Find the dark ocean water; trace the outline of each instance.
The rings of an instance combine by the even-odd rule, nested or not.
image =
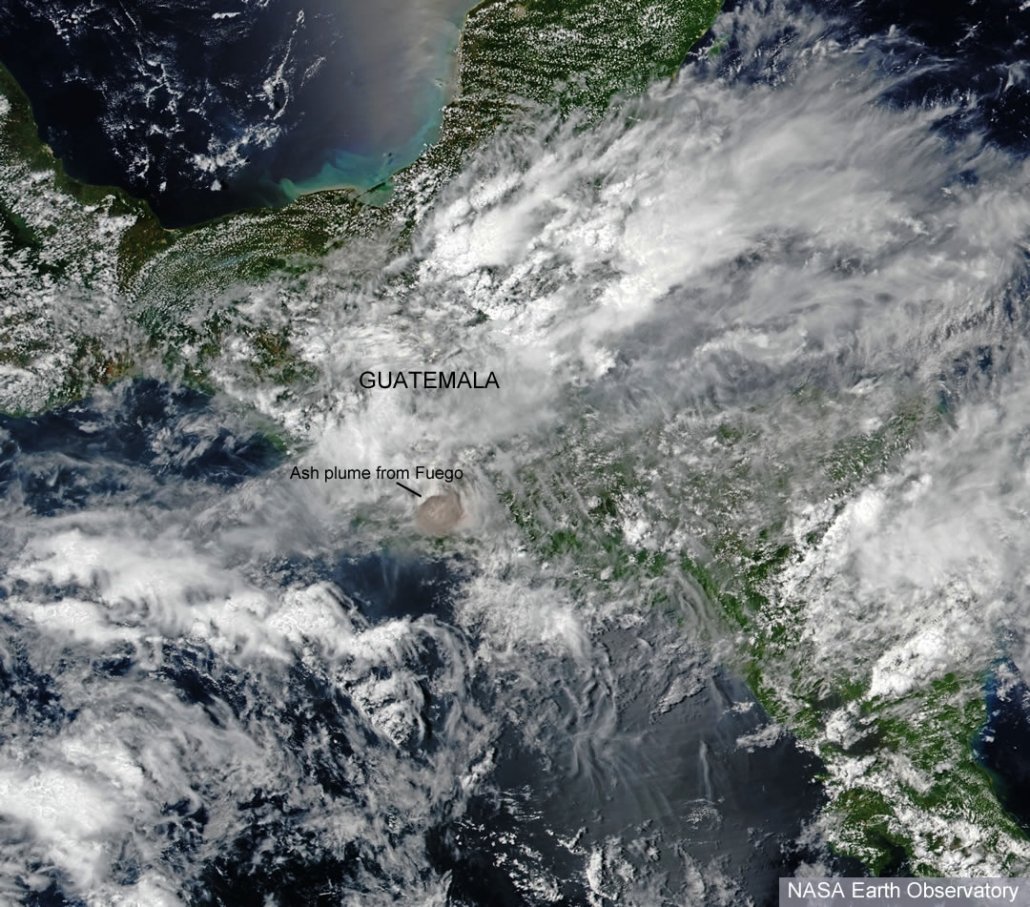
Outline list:
[[[416,158],[434,137],[451,80],[452,56],[470,0],[383,0],[377,3],[284,0],[187,3],[176,0],[82,3],[28,0],[0,5],[0,61],[10,69],[29,96],[42,138],[53,147],[72,175],[88,183],[119,186],[149,201],[166,226],[185,226],[243,208],[281,204],[301,192],[341,185],[370,189]]]
[[[174,1],[77,3],[25,0],[0,6],[0,58],[27,92],[41,133],[75,177],[89,183],[119,186],[149,201],[166,226],[185,226],[243,208],[280,205],[302,193],[343,184],[369,190],[415,159],[435,136],[449,83],[460,25],[473,0],[386,0],[380,3],[274,0],[259,5],[242,0],[196,4]],[[819,6],[822,14],[836,17],[831,36],[853,42],[872,35],[889,37],[866,47],[870,63],[892,79],[884,101],[903,104],[955,101],[959,108],[942,118],[941,128],[960,134],[981,130],[1001,145],[1023,153],[1030,144],[1030,108],[1025,61],[1030,14],[1017,0],[948,0],[947,4],[837,1]],[[764,55],[745,54],[756,79],[775,79],[792,36],[790,28],[769,40]],[[911,70],[911,79],[893,78]]]
[[[676,901],[698,872],[720,875],[761,904],[774,904],[775,880],[805,856],[794,841],[821,801],[817,763],[783,734],[750,748],[737,742],[769,722],[744,685],[723,669],[703,673],[671,700],[667,691],[690,667],[690,641],[661,618],[627,631],[599,626],[586,660],[530,649],[515,663],[485,656],[493,642],[456,610],[478,568],[461,558],[394,552],[354,532],[300,548],[314,518],[289,493],[278,448],[242,420],[195,392],[141,380],[37,418],[0,418],[4,616],[0,653],[0,785],[27,758],[39,779],[28,786],[41,795],[75,773],[68,809],[86,809],[93,794],[110,797],[135,818],[90,833],[105,849],[91,890],[130,893],[148,877],[170,878],[184,903],[245,907],[386,902],[393,890],[404,904],[441,885],[454,907],[591,903],[586,878],[632,871],[657,902]],[[278,604],[252,629],[234,622],[211,634],[188,629],[204,610],[215,624],[236,611],[219,592],[244,582],[270,603],[304,590],[328,589],[336,617],[296,645],[272,631]],[[79,904],[84,880],[46,863],[46,830],[37,843],[18,821],[0,826],[0,855],[35,869],[33,883],[16,874],[4,884],[27,904]],[[126,761],[138,764],[149,780],[132,796],[104,785],[106,772],[120,777]],[[48,619],[89,601],[93,618]],[[260,555],[237,540],[256,530],[265,533]],[[365,640],[357,657],[339,654],[354,633]],[[374,639],[399,634],[402,640],[376,655]],[[79,753],[82,739],[105,740],[94,755]],[[252,652],[260,637],[277,652],[273,659]],[[368,691],[379,686],[393,691],[382,702]],[[351,830],[326,835],[326,820]]]
[[[810,10],[818,13],[826,24],[823,37],[853,48],[885,79],[884,104],[905,106],[952,105],[937,125],[942,131],[957,138],[975,134],[1022,157],[1030,150],[1030,7],[1018,0],[945,0],[938,2],[895,0],[833,0],[821,4],[789,3],[787,7],[796,10],[797,26],[784,26],[774,33],[762,35],[758,54],[748,34],[731,34],[718,64],[737,77],[772,83],[787,75],[796,43],[810,22]],[[725,5],[727,9],[747,9],[751,4],[734,2]],[[771,12],[774,3],[763,4]]]
[[[101,904],[123,889],[169,884],[171,894],[190,904],[370,904],[438,901],[458,906],[584,904],[600,889],[610,904],[774,903],[774,879],[805,857],[796,840],[821,803],[817,763],[772,727],[742,682],[671,622],[652,614],[632,624],[582,617],[580,650],[554,651],[495,628],[533,589],[515,569],[501,573],[501,596],[476,583],[488,561],[386,544],[378,527],[357,523],[283,480],[279,447],[223,402],[154,382],[137,381],[44,416],[0,419],[0,596],[4,605],[0,660],[0,789],[5,807],[0,856],[13,871],[0,880],[0,896],[26,903],[72,904],[86,890]],[[854,44],[868,66],[913,77],[884,79],[883,105],[914,105],[955,97],[958,107],[936,125],[948,136],[980,134],[1019,157],[1026,97],[1020,43],[1003,41],[1004,30],[1022,25],[1017,4],[956,4],[952,22],[941,26],[922,5],[839,5],[823,36]],[[1026,815],[1027,711],[1022,683],[987,688],[991,721],[977,751],[1013,815]],[[125,96],[169,115],[168,129],[185,144],[174,147],[137,129],[150,155],[131,174],[160,193],[161,154],[205,147],[220,111],[229,135],[249,122],[227,98],[242,77],[222,81],[193,132],[181,126],[192,115],[174,92]],[[735,33],[717,76],[776,80],[793,33],[787,28],[746,55],[736,53],[752,36]],[[169,6],[152,8],[210,52],[235,20],[174,16]],[[86,110],[91,92],[69,62],[64,84],[45,76],[62,109]],[[240,89],[269,124],[294,95],[273,78],[269,94]],[[25,21],[50,21],[43,6],[3,10],[6,33],[28,41]],[[274,169],[273,143],[262,160],[269,180],[227,188],[238,199],[287,177]],[[59,802],[69,827],[34,826],[30,817]],[[115,121],[81,116],[83,135],[120,135]],[[989,373],[997,360],[985,346],[961,374]],[[725,882],[731,900],[692,888],[698,878]],[[119,150],[91,148],[116,177]],[[176,172],[187,201],[199,167]],[[314,173],[336,149],[328,146],[305,158]],[[130,13],[101,7],[116,34]],[[74,40],[93,31],[65,11]],[[55,26],[50,51],[75,44]],[[970,78],[982,93],[962,100]]]
[[[985,684],[985,699],[987,710],[987,722],[973,745],[979,762],[989,773],[999,801],[1024,830],[1030,831],[1030,689],[1021,673],[1011,661],[1003,661],[988,677]]]

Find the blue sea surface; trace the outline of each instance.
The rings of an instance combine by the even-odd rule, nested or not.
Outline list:
[[[71,175],[87,183],[118,186],[149,202],[165,226],[182,227],[246,208],[281,205],[305,193],[333,187],[370,190],[416,159],[437,136],[443,107],[454,86],[456,47],[472,0],[381,0],[374,5],[355,0],[224,0],[195,4],[174,0],[144,3],[101,0],[85,9],[71,0],[27,0],[0,6],[0,61],[11,71],[29,97],[42,139],[52,147]]]
[[[1030,749],[1030,689],[1021,673],[1012,661],[1004,660],[997,665],[985,681],[985,702],[987,709],[987,721],[974,743],[974,751],[980,764],[988,773],[999,802],[1020,825],[1025,830],[1030,831],[1030,759],[1026,756]]]
[[[325,523],[307,493],[287,479],[285,455],[247,418],[192,390],[141,379],[116,385],[90,399],[33,417],[0,417],[0,600],[4,605],[0,654],[0,780],[13,764],[32,766],[25,797],[46,799],[54,782],[72,786],[72,811],[106,798],[113,804],[85,838],[73,827],[67,853],[91,853],[92,840],[103,841],[103,855],[86,876],[73,860],[43,864],[47,835],[0,822],[0,860],[14,868],[5,883],[21,903],[104,903],[112,890],[132,894],[143,879],[162,880],[184,904],[290,905],[422,902],[421,893],[445,890],[454,907],[592,903],[589,865],[601,858],[634,873],[658,903],[679,903],[697,867],[713,867],[756,905],[774,904],[776,880],[807,857],[799,833],[823,801],[818,762],[784,734],[751,748],[738,742],[769,722],[741,680],[720,669],[670,700],[689,648],[679,629],[657,614],[628,630],[602,630],[588,659],[531,646],[516,660],[495,656],[498,640],[455,607],[475,591],[476,562],[453,554],[398,550],[342,520]],[[112,767],[129,766],[147,783],[117,791],[105,780]],[[323,609],[294,611],[292,604],[318,599]],[[22,809],[19,797],[4,802],[5,817]]]

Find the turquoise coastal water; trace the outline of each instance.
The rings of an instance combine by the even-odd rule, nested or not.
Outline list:
[[[382,0],[373,7],[355,3],[340,11],[344,32],[351,36],[343,53],[332,66],[340,70],[341,103],[329,118],[333,125],[327,134],[344,137],[339,147],[324,148],[324,162],[316,172],[280,179],[278,186],[289,199],[325,189],[344,187],[368,190],[385,182],[391,175],[415,161],[438,137],[443,108],[456,87],[457,51],[464,19],[476,4],[475,0],[425,0],[416,4],[402,0]],[[326,109],[333,109],[331,98],[326,98]]]
[[[335,187],[372,188],[415,160],[438,135],[443,108],[456,85],[456,55],[462,28],[474,0],[316,0],[222,0],[217,4],[188,4],[181,0],[156,0],[129,23],[116,0],[100,0],[84,20],[72,0],[25,0],[0,21],[0,57],[28,95],[40,132],[74,178],[96,185],[116,185],[149,202],[165,226],[184,227],[242,209],[282,205],[304,193]],[[75,27],[55,31],[54,22],[75,22]]]

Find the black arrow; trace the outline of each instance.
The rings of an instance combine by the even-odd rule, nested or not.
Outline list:
[[[397,485],[409,492],[417,497],[421,498],[422,496],[420,493],[409,487],[400,482],[396,482]]]

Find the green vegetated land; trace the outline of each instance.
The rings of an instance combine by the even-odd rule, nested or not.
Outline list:
[[[813,552],[857,491],[894,469],[915,441],[940,429],[940,413],[918,397],[900,401],[875,431],[798,432],[796,448],[778,450],[769,423],[795,417],[800,425],[825,425],[830,413],[820,395],[801,392],[777,405],[752,411],[677,418],[631,440],[597,434],[587,417],[540,460],[525,463],[502,497],[527,544],[579,598],[620,594],[681,624],[703,626],[713,616],[737,636],[741,668],[768,713],[820,755],[826,767],[828,833],[840,852],[860,858],[873,871],[940,872],[946,855],[980,848],[1003,857],[1022,833],[999,805],[969,745],[985,718],[978,673],[947,674],[897,697],[871,696],[869,673],[822,662],[805,637],[808,604],[785,590],[784,578]],[[183,231],[165,231],[145,205],[116,189],[83,185],[70,178],[39,138],[26,98],[8,73],[0,67],[0,291],[7,307],[0,331],[0,406],[8,411],[36,409],[76,397],[153,360],[192,383],[210,387],[209,366],[229,343],[246,346],[254,379],[283,389],[315,379],[292,347],[288,318],[273,324],[243,311],[252,289],[278,279],[301,279],[337,248],[372,238],[401,249],[440,185],[460,170],[469,153],[498,130],[559,113],[589,120],[619,95],[673,74],[719,10],[718,0],[597,2],[589,0],[487,0],[469,16],[459,49],[460,91],[444,111],[439,142],[367,204],[345,191],[314,193],[282,209],[245,212]],[[791,524],[804,500],[832,502],[827,514],[798,539]],[[669,470],[681,451],[708,452],[687,469]],[[827,725],[839,718],[847,732],[830,736]]]
[[[632,438],[606,437],[586,424],[569,427],[560,449],[525,466],[503,499],[529,545],[545,563],[553,563],[555,579],[584,597],[622,597],[666,614],[695,636],[710,626],[710,605],[735,638],[737,663],[767,713],[822,758],[828,803],[823,813],[827,834],[838,853],[861,860],[872,873],[947,875],[960,860],[975,870],[981,856],[1015,875],[1026,871],[1025,834],[1000,805],[987,772],[975,760],[972,741],[985,724],[982,665],[969,665],[966,673],[945,672],[896,695],[872,692],[870,671],[883,650],[855,651],[852,664],[827,657],[810,639],[813,603],[785,580],[812,555],[858,493],[900,467],[907,452],[947,428],[937,403],[916,394],[899,398],[877,428],[858,433],[835,421],[833,401],[804,390],[770,405],[729,413],[683,415]],[[812,503],[825,504],[824,512],[799,538],[796,517]],[[861,425],[865,416],[857,411],[847,422]],[[770,426],[797,425],[793,435]]]
[[[242,319],[233,304],[260,282],[313,270],[332,249],[372,236],[403,244],[428,196],[459,169],[467,154],[500,127],[551,110],[601,110],[617,93],[637,91],[656,78],[671,75],[710,25],[720,5],[712,0],[634,0],[616,5],[592,0],[575,2],[487,0],[469,15],[459,49],[460,90],[444,111],[439,140],[418,162],[395,176],[370,205],[343,190],[315,193],[286,207],[240,213],[185,230],[165,231],[145,204],[114,188],[87,186],[71,178],[38,137],[27,100],[8,72],[0,68],[0,95],[8,101],[0,119],[0,253],[12,264],[0,273],[0,294],[22,302],[0,334],[0,365],[9,364],[17,378],[0,384],[0,408],[18,411],[43,407],[81,395],[94,384],[128,373],[141,358],[156,357],[191,380],[204,384],[207,363],[229,335],[250,340],[255,371],[290,381],[306,377],[279,328]],[[90,322],[47,324],[46,299],[92,298],[94,309],[106,311],[90,331]]]
[[[844,435],[844,440],[768,457],[767,411],[656,426],[646,444],[599,443],[587,422],[568,431],[546,462],[527,463],[502,497],[529,545],[578,596],[625,594],[683,624],[704,623],[696,611],[711,606],[741,640],[741,666],[765,709],[824,759],[834,846],[876,871],[938,872],[945,853],[978,845],[1001,854],[1021,831],[999,806],[986,774],[974,761],[970,741],[985,721],[980,675],[948,673],[899,698],[869,696],[869,677],[816,663],[803,638],[806,603],[784,594],[783,576],[819,544],[829,525],[857,490],[888,471],[924,432],[936,430],[939,413],[917,398],[903,402],[878,430]],[[303,278],[324,256],[345,244],[373,237],[403,248],[415,223],[415,214],[478,145],[498,129],[557,112],[590,118],[621,93],[639,92],[656,79],[672,75],[720,10],[718,0],[607,3],[594,0],[487,0],[471,13],[459,48],[460,91],[444,111],[440,141],[367,204],[344,190],[323,191],[283,208],[239,213],[183,231],[165,231],[147,206],[115,188],[85,185],[69,177],[38,135],[26,97],[4,69],[0,76],[0,293],[9,306],[0,329],[0,366],[30,376],[15,392],[0,384],[0,406],[9,411],[50,406],[131,372],[149,358],[203,387],[209,383],[207,367],[230,339],[249,345],[251,372],[261,381],[283,387],[312,380],[309,368],[291,349],[288,326],[249,320],[237,305],[252,287],[279,276]],[[832,513],[800,540],[789,525],[800,476],[808,477],[808,497],[835,501]],[[666,454],[683,446],[714,452],[711,464],[669,475]],[[844,714],[852,727],[852,738],[828,741],[827,722]],[[820,401],[799,395],[789,403],[818,423]],[[630,539],[625,526],[638,520],[661,530]],[[966,825],[983,833],[974,843],[961,836]]]
[[[783,579],[815,549],[856,492],[895,467],[916,440],[939,429],[940,414],[924,400],[902,400],[876,430],[798,434],[797,448],[780,451],[766,425],[787,416],[773,409],[676,419],[626,443],[596,433],[588,421],[569,428],[543,461],[526,463],[502,497],[528,545],[578,597],[621,594],[682,624],[704,625],[709,607],[739,639],[740,666],[767,712],[821,756],[826,767],[828,833],[840,852],[860,858],[873,871],[940,872],[946,855],[978,847],[1004,856],[1022,833],[1001,808],[972,753],[971,740],[985,719],[978,673],[947,674],[897,697],[871,696],[868,673],[822,663],[805,638],[808,603],[787,593]],[[183,231],[164,230],[145,204],[114,188],[87,186],[71,179],[39,138],[26,98],[7,72],[0,67],[0,291],[7,307],[0,331],[0,366],[13,379],[0,381],[0,406],[8,411],[36,409],[76,397],[153,359],[196,385],[209,386],[208,366],[229,342],[246,345],[254,378],[282,389],[315,378],[292,348],[289,327],[248,316],[241,305],[254,286],[315,271],[333,249],[372,237],[400,249],[439,186],[460,170],[469,153],[497,130],[556,113],[590,118],[617,97],[673,74],[720,9],[717,0],[612,3],[587,0],[488,0],[470,14],[460,46],[460,91],[444,111],[439,142],[367,204],[345,191],[318,192],[281,209],[245,212]],[[800,393],[782,404],[802,424],[822,424],[829,417],[819,396]],[[831,501],[830,511],[799,540],[791,527],[801,500]],[[681,450],[708,451],[708,460],[679,471],[668,469]],[[844,721],[848,732],[830,738],[830,719]],[[654,527],[630,537],[626,526]]]

